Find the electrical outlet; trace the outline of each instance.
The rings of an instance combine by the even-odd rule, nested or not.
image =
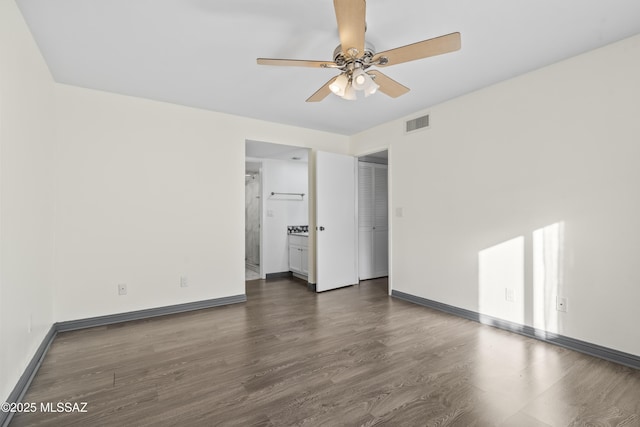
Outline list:
[[[556,310],[560,312],[567,312],[567,306],[568,302],[566,297],[562,297],[558,296],[556,298]]]
[[[505,288],[505,300],[508,302],[515,302],[515,294],[514,289],[510,288]]]
[[[187,276],[180,276],[180,287],[185,288],[183,287],[188,287],[188,281]]]
[[[127,285],[123,283],[119,284],[118,285],[118,295],[127,295]]]

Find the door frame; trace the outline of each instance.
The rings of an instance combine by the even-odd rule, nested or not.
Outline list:
[[[267,216],[268,194],[266,194],[269,183],[267,178],[265,178],[265,172],[268,162],[273,161],[289,161],[294,159],[290,158],[291,154],[299,155],[298,151],[306,151],[308,155],[308,160],[300,162],[305,164],[309,180],[305,192],[304,198],[307,204],[308,214],[306,220],[310,228],[310,239],[311,237],[311,209],[313,198],[313,194],[311,183],[312,153],[313,149],[307,146],[293,145],[289,143],[271,142],[264,140],[249,138],[245,138],[244,149],[244,162],[260,163],[260,265],[259,274],[261,279],[266,279],[267,274],[276,274],[285,272],[279,268],[274,271],[272,258],[268,257],[271,250],[271,239],[273,234],[267,226],[269,222]],[[254,146],[250,155],[247,151],[247,145],[250,141]],[[256,150],[255,144],[263,144],[266,146]],[[289,225],[300,225],[296,220],[296,224],[286,224]],[[309,253],[314,249],[310,246]],[[278,241],[278,251],[281,245]]]

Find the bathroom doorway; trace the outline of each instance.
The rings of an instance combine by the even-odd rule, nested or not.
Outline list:
[[[308,184],[309,170],[308,164],[309,152],[307,148],[250,140],[245,140],[245,205],[246,209],[245,230],[245,246],[246,280],[273,278],[291,274],[296,269],[291,267],[291,254],[289,242],[289,234],[301,230],[308,233],[309,217],[309,188]],[[303,257],[307,266],[311,255],[305,250],[304,255],[296,254]]]

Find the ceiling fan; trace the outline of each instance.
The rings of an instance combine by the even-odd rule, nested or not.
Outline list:
[[[353,100],[357,98],[356,91],[362,91],[367,97],[378,90],[395,99],[411,90],[377,70],[369,70],[371,66],[384,67],[455,51],[461,48],[461,37],[459,32],[449,34],[389,50],[377,53],[372,45],[365,41],[366,24],[365,20],[366,0],[333,0],[337,20],[340,44],[334,51],[334,61],[320,61],[285,59],[257,58],[258,65],[293,66],[320,68],[333,68],[342,71],[339,75],[334,77],[308,98],[305,102],[320,102],[331,92],[345,99]]]

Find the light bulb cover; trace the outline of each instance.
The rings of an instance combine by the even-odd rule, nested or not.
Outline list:
[[[352,78],[352,86],[357,90],[363,90],[367,84],[367,80],[371,78],[366,74],[362,68],[357,68],[353,71]]]
[[[357,99],[356,92],[352,84],[350,84],[346,87],[344,95],[342,97],[347,100],[355,100]]]
[[[368,81],[366,86],[364,89],[365,97],[367,97],[376,93],[379,86],[367,72]]]
[[[347,87],[349,83],[349,80],[345,73],[341,73],[334,81],[334,82],[329,85],[329,89],[338,96],[344,96]]]

